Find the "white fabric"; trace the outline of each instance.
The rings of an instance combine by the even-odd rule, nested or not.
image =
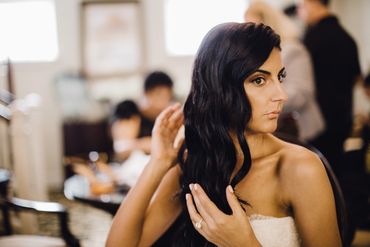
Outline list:
[[[131,154],[128,159],[115,169],[116,174],[120,183],[130,185],[128,186],[133,187],[144,169],[148,162],[149,162],[150,156],[139,150],[134,150]]]
[[[255,214],[250,216],[250,222],[253,230],[258,240],[263,247],[300,247],[300,240],[293,217],[284,217],[280,218]]]
[[[66,247],[65,243],[62,239],[53,237],[42,236],[30,235],[13,235],[9,236],[6,236],[0,237],[0,246],[3,247],[29,247],[33,246],[38,247]]]

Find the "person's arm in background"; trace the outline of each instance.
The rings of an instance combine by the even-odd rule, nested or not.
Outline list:
[[[304,107],[306,103],[314,97],[314,90],[315,88],[313,74],[313,70],[310,57],[304,46],[297,41],[296,43],[289,43],[283,48],[282,57],[287,73],[287,77],[283,83],[284,88],[288,95],[288,101],[284,105],[284,111],[289,112],[300,109]]]

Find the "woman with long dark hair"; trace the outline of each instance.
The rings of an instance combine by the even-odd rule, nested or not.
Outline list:
[[[193,70],[191,91],[182,110],[179,105],[171,106],[161,113],[156,122],[153,130],[151,159],[136,185],[132,188],[115,216],[107,241],[107,246],[151,246],[178,218],[180,222],[170,246],[283,246],[287,247],[304,246],[341,246],[334,196],[325,168],[317,156],[305,148],[282,141],[271,134],[276,129],[278,116],[287,97],[281,85],[286,75],[280,56],[280,37],[270,28],[262,24],[244,23],[227,23],[216,26],[205,37],[198,51]],[[179,128],[184,123],[185,129],[185,141],[182,146],[177,138]]]

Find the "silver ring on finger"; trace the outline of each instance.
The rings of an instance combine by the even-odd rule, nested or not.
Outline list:
[[[197,229],[201,229],[202,228],[202,224],[203,220],[202,218],[201,220],[195,223],[195,226]]]

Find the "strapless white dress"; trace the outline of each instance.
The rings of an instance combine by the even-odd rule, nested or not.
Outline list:
[[[257,214],[254,214],[249,217],[252,228],[258,240],[263,247],[300,247],[301,243],[297,230],[293,217],[280,217],[282,218],[261,215]]]

